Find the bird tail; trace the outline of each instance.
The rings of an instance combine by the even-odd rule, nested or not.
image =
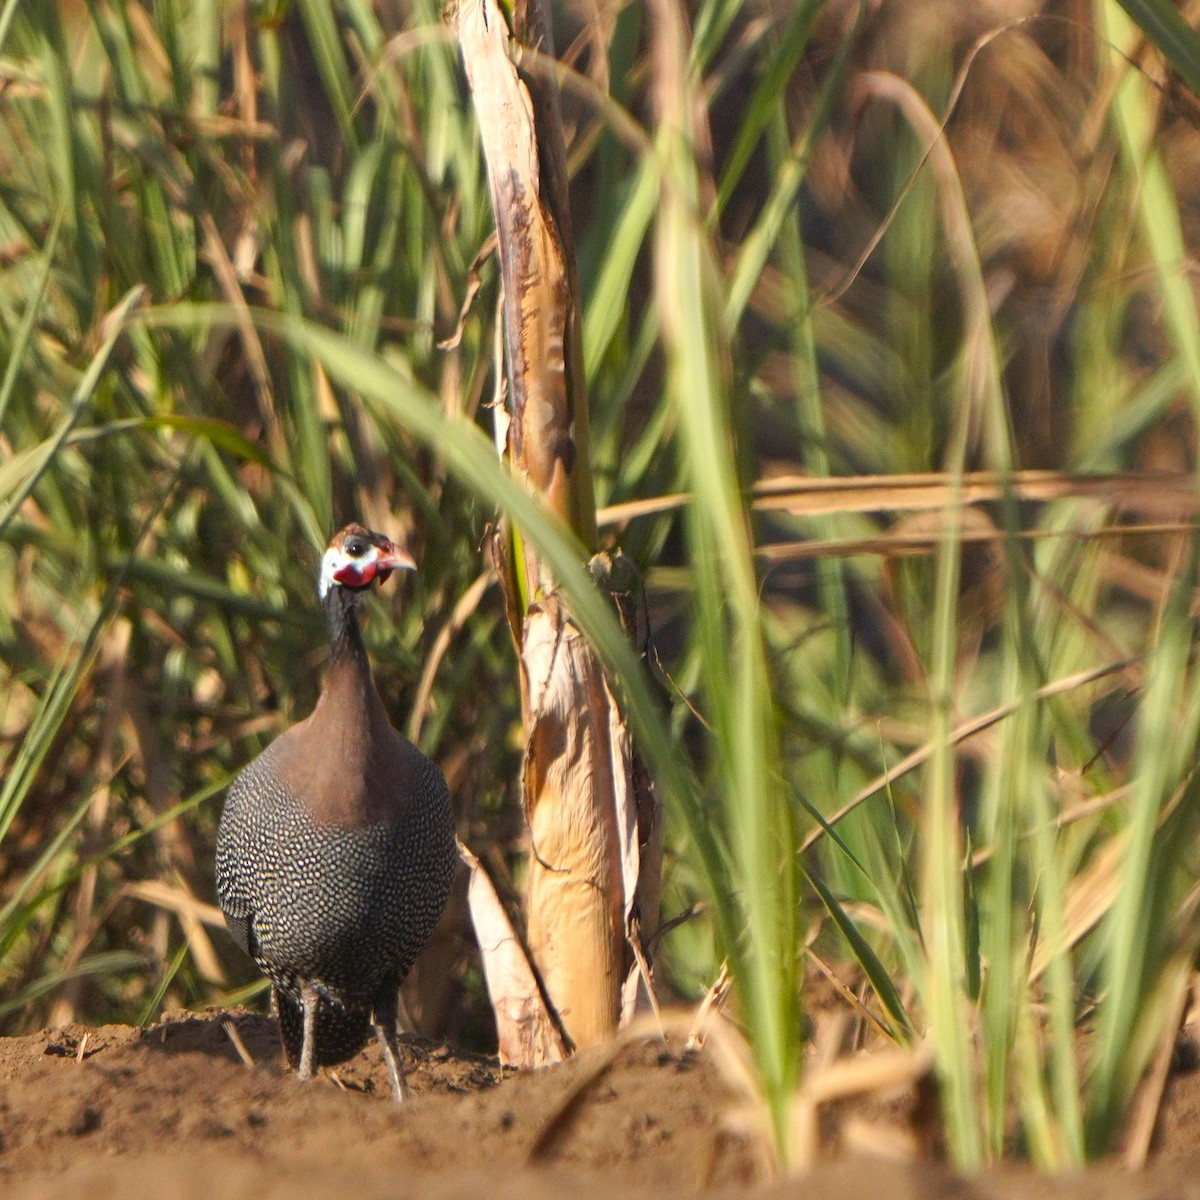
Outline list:
[[[370,1034],[370,1011],[365,1009],[349,1009],[322,993],[317,1011],[315,1025],[314,1066],[333,1066],[353,1056],[365,1045]],[[275,1006],[278,1014],[283,1052],[290,1068],[299,1067],[303,1042],[303,1010],[298,998],[276,987],[274,991]]]

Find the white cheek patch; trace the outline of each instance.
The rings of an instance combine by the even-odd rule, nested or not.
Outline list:
[[[335,583],[334,574],[344,560],[339,550],[328,548],[323,557],[318,587],[319,597],[323,600],[326,596],[330,587]]]

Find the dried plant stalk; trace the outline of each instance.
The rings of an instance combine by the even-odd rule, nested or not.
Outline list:
[[[513,534],[499,557],[511,627],[519,650],[527,743],[522,795],[531,838],[526,943],[545,996],[573,1046],[583,1048],[613,1034],[649,975],[638,937],[640,901],[657,904],[658,855],[641,853],[656,826],[648,788],[640,787],[629,737],[599,662],[575,625],[537,551]],[[456,17],[459,43],[477,114],[496,222],[503,291],[504,339],[510,404],[499,440],[517,472],[589,550],[596,545],[596,518],[589,459],[578,300],[567,198],[564,142],[555,85],[521,78],[513,57],[522,42],[545,54],[551,50],[545,14],[536,3],[514,9],[515,38],[495,0],[462,0]],[[534,1066],[553,1059],[542,1038],[517,1038],[509,1057],[519,1065]]]
[[[510,54],[511,38],[506,20],[495,0],[465,0],[458,8],[458,39],[479,125],[496,225],[504,302],[504,332],[512,417],[506,432],[508,451],[515,466],[552,511],[562,516],[588,547],[595,543],[596,530],[587,436],[587,418],[577,300],[578,292],[565,183],[565,152],[556,92],[551,85],[538,87],[538,109]],[[532,590],[539,585],[550,591],[551,581],[539,577],[536,556],[526,552]]]

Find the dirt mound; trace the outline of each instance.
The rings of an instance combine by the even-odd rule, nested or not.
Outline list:
[[[302,1086],[281,1065],[275,1024],[259,1014],[231,1012],[171,1015],[152,1028],[74,1026],[0,1041],[0,1193],[10,1200],[90,1196],[306,1200],[310,1197],[455,1197],[485,1195],[491,1200],[532,1200],[565,1196],[668,1200],[685,1196],[832,1199],[932,1197],[1193,1197],[1200,1168],[1200,1074],[1179,1075],[1172,1084],[1155,1167],[1137,1176],[1102,1169],[1073,1180],[1046,1180],[1007,1170],[969,1181],[943,1170],[858,1160],[832,1163],[802,1181],[767,1181],[752,1138],[736,1129],[738,1106],[725,1080],[709,1060],[646,1041],[583,1055],[560,1067],[518,1076],[490,1060],[426,1042],[406,1042],[405,1055],[413,1098],[401,1111],[393,1104],[377,1047],[372,1046],[327,1077]]]
[[[525,1170],[576,1175],[569,1190],[578,1195],[583,1175],[593,1173],[605,1194],[615,1185],[657,1196],[753,1180],[754,1162],[751,1145],[721,1126],[730,1096],[709,1062],[643,1042],[606,1054],[585,1055],[555,1070],[518,1076],[488,1059],[421,1042],[404,1046],[412,1101],[399,1111],[391,1100],[385,1068],[375,1044],[323,1079],[304,1086],[282,1067],[275,1022],[254,1013],[175,1015],[148,1029],[73,1026],[0,1042],[0,1190],[7,1196],[105,1195],[119,1184],[122,1196],[302,1197],[313,1194],[393,1195],[402,1180],[406,1195],[434,1193],[475,1176],[493,1195]],[[254,1065],[241,1061],[236,1040]]]

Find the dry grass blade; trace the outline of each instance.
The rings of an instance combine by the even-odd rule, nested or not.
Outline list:
[[[697,1008],[685,1042],[685,1049],[691,1050],[700,1048],[705,1044],[711,1025],[720,1018],[732,985],[732,980],[727,962],[722,962],[719,972],[713,982],[706,991],[704,996]]]
[[[852,1096],[893,1091],[898,1088],[917,1084],[933,1068],[934,1056],[931,1044],[924,1043],[911,1049],[900,1049],[876,1052],[859,1057],[841,1059],[827,1066],[809,1071],[794,1101],[792,1113],[793,1165],[802,1174],[816,1165],[820,1154],[820,1113],[823,1105]]]
[[[964,473],[960,487],[944,473],[922,473],[815,480],[794,475],[764,479],[755,486],[755,508],[764,511],[781,510],[796,515],[814,516],[828,513],[942,510],[957,497],[965,505],[1008,499],[1045,502],[1067,499],[1091,499],[1130,511],[1175,516],[1195,508],[1196,498],[1193,476],[1180,472],[1115,472],[1093,473],[1053,470],[1018,470],[1008,473],[981,471]]]
[[[564,1096],[559,1099],[550,1112],[541,1122],[537,1131],[533,1137],[526,1155],[526,1161],[531,1163],[545,1157],[552,1148],[555,1140],[578,1110],[590,1090],[610,1069],[618,1056],[628,1043],[624,1037],[611,1040],[595,1052],[595,1057],[588,1069],[578,1076]]]
[[[1097,849],[1091,860],[1074,875],[1067,885],[1064,906],[1063,946],[1048,944],[1044,938],[1038,941],[1030,960],[1030,978],[1037,979],[1041,977],[1054,955],[1076,945],[1105,918],[1113,906],[1123,886],[1123,865],[1129,850],[1130,834],[1127,828],[1116,832]],[[1102,807],[1131,799],[1131,788],[1125,787],[1116,794],[1095,798],[1092,802],[1061,814],[1060,825]],[[1157,816],[1156,825],[1163,829],[1184,798],[1186,783],[1174,792]]]
[[[891,1033],[875,1014],[863,1001],[811,947],[806,947],[807,958],[833,987],[848,1007],[863,1021],[872,1027],[879,1036],[886,1040],[891,1040]]]
[[[867,800],[889,786],[898,779],[928,760],[935,748],[933,743],[927,743],[901,759],[897,764],[871,782],[827,819],[827,825],[834,826]],[[1046,685],[1036,693],[1036,699],[1046,699],[1084,686],[1099,679],[1124,671],[1138,660],[1126,659],[1081,672]],[[951,744],[956,745],[1012,715],[1019,708],[1019,703],[1008,703],[954,727],[950,738]],[[825,835],[824,825],[811,830],[802,843],[802,849],[808,850]]]
[[[243,1064],[250,1069],[254,1069],[256,1064],[240,1035],[234,1022],[230,1019],[223,1019],[220,1025],[230,1041]]]
[[[224,916],[219,908],[199,900],[182,884],[170,884],[163,880],[145,880],[124,885],[126,894],[177,915],[197,968],[205,978],[218,985],[226,984],[226,976],[204,926],[225,930]]]
[[[460,598],[447,621],[440,628],[427,656],[416,690],[410,711],[407,735],[414,744],[419,744],[421,733],[438,669],[455,636],[459,633],[477,608],[488,588],[495,580],[495,574],[490,570],[484,572],[474,580]]]
[[[710,1058],[734,1096],[723,1123],[750,1137],[756,1149],[761,1180],[771,1179],[776,1173],[776,1160],[773,1153],[770,1121],[745,1040],[735,1027],[713,1010],[704,1018],[708,1034],[703,1048],[687,1045],[681,1053],[685,1056],[701,1052]],[[592,1054],[591,1063],[571,1083],[542,1120],[530,1143],[526,1158],[530,1163],[546,1157],[592,1090],[628,1047],[648,1040],[669,1047],[669,1039],[686,1037],[697,1025],[696,1015],[677,1010],[663,1014],[661,1022],[641,1017]],[[697,1186],[706,1186],[707,1180],[697,1179]]]
[[[1128,844],[1128,836],[1121,834],[1106,842],[1098,851],[1088,866],[1069,882],[1064,907],[1065,926],[1063,935],[1068,947],[1074,947],[1090,931],[1096,927],[1111,908],[1120,884],[1120,866]],[[1031,959],[1030,976],[1034,980],[1041,977],[1056,954],[1061,954],[1066,947],[1050,945],[1043,939],[1038,941]]]
[[[921,532],[907,531],[855,539],[777,543],[756,547],[756,554],[765,561],[773,563],[790,562],[824,558],[849,558],[862,555],[897,557],[932,554],[938,547],[938,533],[936,529]],[[1193,523],[1131,524],[1089,528],[1086,533],[1069,530],[1024,530],[1014,533],[996,528],[990,521],[981,520],[972,528],[962,528],[960,542],[974,544],[999,543],[1011,538],[1020,541],[1043,541],[1075,538],[1143,536],[1152,537],[1184,533],[1197,528]]]
[[[1047,470],[1017,470],[1006,476],[990,470],[964,474],[960,492],[943,472],[816,478],[784,474],[759,480],[753,488],[753,506],[757,512],[783,511],[790,515],[808,517],[854,513],[891,513],[909,511],[943,511],[956,496],[965,505],[1008,499],[1047,502],[1066,499],[1090,499],[1131,512],[1177,517],[1194,510],[1197,502],[1193,476],[1182,472],[1121,472],[1089,473]],[[632,520],[679,510],[690,502],[689,494],[681,493],[608,505],[596,514],[601,527],[621,526]]]
[[[1174,993],[1169,1002],[1170,1016],[1164,1024],[1158,1048],[1133,1100],[1122,1156],[1123,1166],[1132,1171],[1142,1169],[1146,1166],[1161,1111],[1165,1091],[1178,1051],[1180,1034],[1186,1015],[1195,979],[1188,964],[1171,981]]]
[[[224,929],[225,925],[224,915],[219,908],[198,899],[183,887],[160,880],[145,880],[126,884],[124,890],[128,895],[180,915],[185,916],[210,927]]]

